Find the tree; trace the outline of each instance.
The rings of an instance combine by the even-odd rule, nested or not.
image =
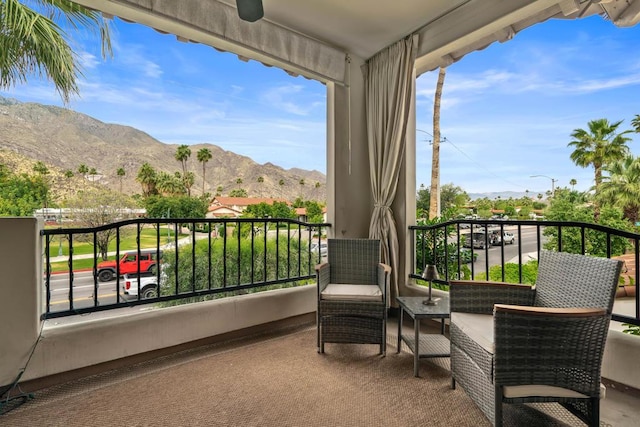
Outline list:
[[[175,159],[181,163],[182,171],[182,175],[184,176],[186,174],[187,162],[189,158],[191,155],[191,151],[188,145],[183,144],[178,147],[175,154]]]
[[[183,184],[188,196],[191,196],[191,187],[194,185],[195,181],[195,175],[192,171],[188,171],[183,177]]]
[[[569,182],[570,186],[571,184],[572,190],[573,192],[575,185],[577,185],[577,180],[575,179],[571,179]]]
[[[78,168],[78,173],[82,175],[84,181],[85,179],[86,181],[86,177],[89,171],[89,169],[85,164],[81,164]]]
[[[197,160],[202,163],[202,170],[203,174],[202,181],[202,194],[204,197],[205,193],[205,189],[206,163],[212,158],[212,154],[210,150],[207,148],[201,148],[197,153]]]
[[[241,197],[245,198],[248,197],[248,194],[246,190],[241,188],[237,188],[239,189],[235,189],[230,192],[230,197]]]
[[[264,178],[261,176],[260,175],[257,179],[257,182],[260,183],[264,183]]]
[[[632,156],[630,156],[622,160],[613,163],[604,168],[608,175],[603,177],[603,181],[601,185],[601,192],[598,196],[603,203],[608,203],[621,209],[623,213],[623,217],[635,224],[639,219],[640,199],[640,158]]]
[[[147,198],[144,202],[144,206],[147,212],[147,217],[152,218],[161,218],[170,216],[174,218],[205,218],[208,207],[208,203],[202,199],[185,196],[178,196],[166,197],[155,195]]]
[[[126,173],[125,169],[122,167],[121,167],[117,169],[116,174],[118,176],[119,180],[120,187],[120,191],[122,194],[123,178],[125,177]]]
[[[112,223],[118,220],[124,219],[130,216],[125,209],[133,208],[134,204],[131,200],[120,193],[92,188],[81,192],[78,192],[76,196],[68,202],[68,207],[72,209],[70,216],[77,225],[83,227],[93,228]],[[116,236],[116,229],[114,228],[95,233],[95,242],[97,249],[103,260],[107,259],[109,244]],[[82,236],[81,240],[91,244],[94,243],[94,234],[93,233]],[[123,230],[125,229],[121,229],[121,239]]]
[[[243,182],[242,178],[238,178],[236,179],[236,183],[239,187]]]
[[[185,189],[182,177],[178,171],[173,175],[163,171],[157,174],[155,179],[155,183],[157,191],[164,196],[176,196],[185,194]]]
[[[82,74],[80,63],[82,57],[73,51],[63,27],[76,29],[82,26],[100,34],[103,59],[112,55],[109,26],[99,11],[89,9],[67,0],[43,0],[31,2],[43,12],[41,14],[18,0],[3,0],[0,5],[0,89],[7,89],[19,83],[25,83],[30,76],[44,77],[53,82],[64,103],[68,104],[72,95],[80,94],[76,79]],[[55,21],[64,21],[61,26]]]
[[[70,190],[70,183],[71,179],[74,175],[73,171],[72,171],[68,169],[64,171],[64,176],[67,182],[67,189]]]
[[[575,164],[581,167],[586,167],[593,166],[594,170],[594,186],[596,199],[594,205],[594,218],[597,223],[600,213],[600,205],[598,199],[602,177],[603,167],[613,162],[621,160],[627,156],[629,152],[629,147],[625,144],[631,139],[625,136],[630,130],[617,133],[617,130],[622,121],[611,123],[606,119],[591,120],[588,124],[588,130],[580,129],[575,129],[570,136],[574,139],[567,145],[575,148],[570,157]]]
[[[433,219],[440,216],[441,211],[440,200],[440,176],[439,163],[440,141],[440,111],[442,92],[444,82],[446,74],[446,68],[440,67],[436,86],[436,90],[434,98],[433,123],[432,163],[431,184],[430,188],[431,192],[429,212],[429,218]]]
[[[640,133],[640,115],[636,115],[634,119],[632,121],[632,127],[633,125],[636,133]]]
[[[138,172],[136,179],[141,185],[144,197],[148,197],[157,193],[156,184],[157,173],[153,167],[146,161],[141,167]]]
[[[285,183],[284,179],[280,179],[278,184],[280,185],[278,186],[284,186],[285,184]]]
[[[49,172],[50,174],[48,167],[41,161],[37,161],[33,166],[33,171],[37,173],[39,179],[44,185],[45,192],[44,196],[44,205],[43,203],[44,208],[48,208],[48,197],[49,193],[50,185],[48,178]]]
[[[223,188],[222,186],[218,186],[216,189],[216,195],[219,196],[222,194]]]

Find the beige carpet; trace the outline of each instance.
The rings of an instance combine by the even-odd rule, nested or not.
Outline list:
[[[377,355],[377,346],[327,344],[325,355],[316,353],[315,329],[308,326],[283,335],[253,338],[248,340],[195,350],[92,377],[36,393],[36,398],[0,417],[0,425],[7,426],[339,426],[488,426],[488,422],[462,389],[451,390],[447,358],[421,362],[421,378],[413,377],[413,356],[405,351],[397,355],[395,346],[390,344],[386,358]],[[519,414],[507,410],[510,425],[556,425],[536,412],[526,409]],[[395,337],[390,334],[389,343],[395,343]]]

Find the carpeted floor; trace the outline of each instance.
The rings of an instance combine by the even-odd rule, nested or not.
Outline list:
[[[109,372],[39,392],[34,399],[0,416],[0,425],[13,427],[30,426],[354,426],[489,426],[488,422],[462,389],[451,390],[448,358],[421,362],[420,378],[413,377],[413,356],[406,351],[396,354],[395,336],[390,333],[387,357],[377,355],[377,345],[327,345],[324,355],[316,353],[315,327],[306,326],[283,334],[255,337],[245,340],[188,351],[124,369]],[[506,425],[567,425],[554,422],[533,409],[505,410]]]

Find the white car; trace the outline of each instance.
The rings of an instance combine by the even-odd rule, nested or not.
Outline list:
[[[505,245],[506,244],[513,244],[515,241],[515,237],[513,233],[506,231],[503,234],[502,239],[500,236],[499,232],[495,231],[490,237],[490,240],[492,245],[501,245],[503,240]]]
[[[321,257],[323,257],[327,256],[328,252],[328,246],[326,242],[323,242],[319,244],[317,242],[311,244],[311,251],[317,253],[319,249]]]

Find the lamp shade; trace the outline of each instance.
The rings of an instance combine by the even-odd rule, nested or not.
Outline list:
[[[425,280],[430,281],[439,279],[439,275],[437,269],[435,265],[428,264],[425,267],[422,274],[422,278]]]

